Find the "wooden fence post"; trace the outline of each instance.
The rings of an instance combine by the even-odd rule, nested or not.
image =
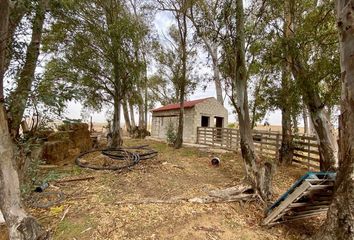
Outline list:
[[[213,138],[212,143],[213,147],[215,143],[216,138],[215,140],[216,136],[216,133],[215,128],[212,128],[212,140]]]
[[[275,148],[276,146],[275,152],[276,150],[275,157],[276,155],[276,160],[279,161],[279,149],[280,143],[279,145],[280,140],[280,136],[279,132],[276,136],[276,142],[275,146],[276,144]]]
[[[240,147],[240,140],[239,131],[237,128],[236,133],[236,150],[238,151]]]
[[[199,144],[199,137],[200,127],[197,127],[197,134],[196,139],[196,143]]]
[[[310,142],[310,138],[307,139],[307,143],[308,147],[307,145],[308,155],[308,171],[310,171],[310,153],[311,149]]]
[[[258,133],[260,134],[260,154],[262,157],[263,153],[263,133],[262,132]]]

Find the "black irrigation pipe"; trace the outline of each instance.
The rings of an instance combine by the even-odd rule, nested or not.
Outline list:
[[[75,160],[76,164],[81,167],[86,168],[88,168],[96,170],[112,170],[114,171],[132,167],[136,164],[141,160],[146,160],[152,158],[156,156],[158,152],[148,148],[147,149],[148,145],[143,145],[139,146],[135,146],[114,149],[114,148],[101,149],[97,149],[85,152],[80,154]],[[128,160],[130,163],[124,166],[99,166],[84,164],[80,161],[81,158],[86,155],[93,152],[99,152],[97,151],[101,151],[102,154],[109,157],[114,160]],[[140,149],[148,151],[144,153],[140,153],[129,151],[134,149]]]
[[[107,156],[113,159],[122,160],[124,160],[125,155],[120,153],[126,153],[127,151],[123,149],[141,149],[147,151],[143,153],[135,153],[139,155],[141,161],[142,160],[146,160],[151,158],[156,157],[158,152],[154,150],[146,148],[139,148],[129,147],[131,148],[113,149],[106,149],[102,150],[102,154]],[[128,152],[130,152],[129,150]]]

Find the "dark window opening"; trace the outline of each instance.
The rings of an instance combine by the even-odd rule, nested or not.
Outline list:
[[[201,119],[201,126],[204,127],[209,127],[210,117],[204,116],[202,116]]]

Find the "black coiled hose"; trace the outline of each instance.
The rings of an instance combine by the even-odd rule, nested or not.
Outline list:
[[[145,160],[153,158],[157,156],[158,152],[149,148],[148,149],[148,145],[141,145],[143,146],[138,146],[119,148],[97,149],[85,152],[76,157],[75,161],[77,165],[84,168],[88,168],[96,170],[111,170],[115,171],[124,169],[125,168],[129,168],[135,165],[141,160]],[[114,160],[124,160],[128,162],[128,164],[123,166],[100,166],[87,164],[80,161],[81,158],[86,155],[93,152],[100,152],[104,155]],[[134,151],[132,150],[138,150],[143,152]]]

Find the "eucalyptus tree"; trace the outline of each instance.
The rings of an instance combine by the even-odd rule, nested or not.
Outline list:
[[[5,71],[8,65],[6,53],[9,39],[12,38],[11,33],[10,21],[11,9],[13,12],[13,8],[10,8],[11,3],[7,0],[1,0],[0,3],[0,156],[1,154],[0,163],[0,208],[4,216],[7,226],[8,226],[10,239],[46,239],[48,237],[36,220],[27,214],[21,203],[19,180],[15,158],[13,141],[9,131],[8,120],[4,102],[5,100],[3,83]],[[43,6],[40,1],[37,6],[36,20],[39,15],[43,16],[44,12]]]
[[[121,105],[125,95],[132,90],[135,85],[135,80],[139,78],[141,71],[141,64],[137,60],[136,50],[141,40],[147,33],[148,29],[143,27],[143,22],[137,20],[127,6],[126,2],[117,0],[113,1],[90,1],[82,0],[78,1],[58,2],[62,6],[53,14],[54,18],[50,34],[46,37],[47,51],[53,54],[52,60],[48,63],[45,76],[71,82],[83,93],[82,97],[85,105],[100,109],[105,104],[112,104],[114,109],[112,138],[110,144],[111,148],[119,146],[123,143],[121,132],[120,121]]]
[[[354,119],[354,71],[352,57],[354,53],[354,35],[352,29],[354,22],[352,17],[354,5],[353,2],[344,0],[336,0],[337,20],[337,24],[339,31],[341,78],[342,82],[341,101],[341,112],[339,124],[339,143],[340,147],[339,160],[339,167],[337,171],[334,194],[333,199],[328,211],[326,220],[319,232],[313,239],[334,240],[354,239],[354,217],[353,213],[354,205],[354,181],[353,177],[354,173],[354,127],[353,123]]]
[[[188,16],[195,29],[196,36],[202,40],[203,44],[211,59],[212,63],[213,74],[213,78],[215,86],[216,94],[216,99],[222,104],[224,104],[224,100],[222,90],[222,82],[219,64],[220,64],[220,43],[217,37],[217,33],[220,29],[220,25],[216,17],[220,10],[220,1],[200,0],[190,1],[193,3],[188,14]]]
[[[13,135],[17,137],[19,130],[20,126],[26,107],[27,102],[34,80],[38,57],[40,53],[40,47],[44,23],[45,19],[45,15],[47,8],[48,4],[48,0],[42,0],[38,2],[37,10],[34,17],[32,21],[32,33],[31,40],[27,48],[24,65],[18,74],[16,83],[17,85],[16,89],[12,91],[9,97],[9,107],[10,115],[9,124]]]
[[[296,118],[306,109],[310,109],[311,122],[315,124],[321,155],[321,170],[329,170],[332,164],[336,162],[336,154],[337,150],[335,132],[326,112],[338,103],[339,89],[333,86],[339,81],[338,69],[338,55],[336,39],[335,26],[332,21],[334,16],[332,1],[300,1],[288,0],[284,2],[274,1],[266,1],[265,8],[266,23],[263,42],[266,50],[264,56],[263,66],[270,66],[275,81],[269,85],[268,94],[272,97],[274,106],[282,111],[282,145],[280,151],[280,162],[289,165],[292,161],[292,154],[294,147],[292,136],[296,132],[297,124]]]
[[[157,72],[149,78],[149,88],[153,98],[164,105],[171,103],[180,103],[182,107],[181,99],[181,95],[183,95],[183,99],[186,99],[188,95],[194,91],[198,80],[194,71],[197,65],[196,60],[196,50],[193,44],[189,44],[186,47],[186,58],[180,54],[180,50],[183,46],[177,25],[172,25],[169,30],[169,34],[166,37],[167,44],[160,44],[156,43],[154,48],[155,50],[155,59],[157,68]],[[180,128],[180,120],[178,126]],[[183,63],[185,60],[185,67]],[[176,145],[177,148],[181,146]]]
[[[246,64],[245,43],[245,17],[243,4],[243,0],[225,0],[222,5],[219,19],[222,25],[222,29],[219,36],[222,40],[222,72],[230,88],[230,101],[235,108],[237,113],[239,125],[241,141],[240,142],[242,154],[246,171],[246,175],[256,192],[265,200],[269,200],[271,193],[272,165],[266,162],[262,162],[256,154],[251,129],[251,125],[249,112],[248,89],[248,82],[249,78]]]
[[[280,2],[278,1],[268,1],[262,5],[264,12],[262,18],[262,22],[264,31],[260,31],[259,35],[264,37],[258,41],[262,48],[259,54],[261,59],[259,65],[261,65],[262,71],[267,77],[272,79],[265,85],[263,91],[268,97],[269,103],[272,108],[281,109],[282,135],[281,146],[279,150],[279,156],[278,163],[288,165],[292,163],[294,150],[293,135],[296,128],[296,122],[292,121],[298,116],[300,109],[298,102],[300,101],[300,95],[292,76],[290,65],[290,50],[287,44],[288,39],[291,34],[291,27],[293,23],[290,12],[293,9],[289,1]]]
[[[337,86],[340,80],[338,59],[339,55],[336,40],[337,36],[334,10],[332,1],[304,1],[300,4],[292,0],[290,2],[294,9],[289,13],[292,15],[293,23],[290,36],[288,37],[287,44],[289,51],[291,70],[297,86],[301,91],[302,97],[308,108],[311,120],[316,131],[319,145],[321,164],[321,170],[326,171],[335,169],[338,165],[338,154],[337,135],[335,130],[328,115],[328,110],[334,105],[338,103],[339,92]]]
[[[181,148],[183,141],[184,110],[184,102],[186,98],[186,94],[189,83],[188,75],[188,56],[191,50],[189,44],[188,40],[190,32],[189,33],[188,13],[191,6],[191,1],[187,0],[166,0],[168,1],[157,0],[159,7],[161,10],[170,12],[173,16],[176,22],[176,27],[172,28],[170,32],[171,37],[174,38],[175,43],[174,50],[178,56],[178,62],[176,67],[178,68],[173,71],[177,71],[176,77],[173,81],[176,91],[180,105],[180,109],[176,139],[174,143],[174,148]]]

